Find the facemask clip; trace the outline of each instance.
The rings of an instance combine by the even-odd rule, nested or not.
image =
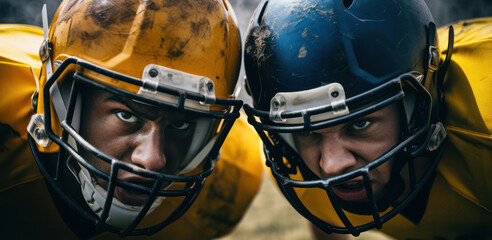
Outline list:
[[[39,113],[32,116],[27,128],[28,133],[29,133],[36,142],[36,143],[42,147],[48,147],[51,143],[52,142],[49,138],[45,130],[44,117],[41,113]]]
[[[208,110],[209,106],[214,105],[216,100],[215,91],[215,86],[213,81],[206,77],[195,75],[161,66],[153,64],[149,64],[144,70],[142,78],[143,83],[141,88],[139,90],[138,94],[151,98],[171,103],[177,103],[178,97],[157,91],[158,87],[161,86],[182,91],[200,94],[204,96],[204,101],[197,102],[191,101],[187,101],[186,106],[197,109]]]
[[[326,107],[331,105],[331,110],[314,115],[311,116],[313,122],[327,120],[348,114],[349,110],[346,104],[346,99],[344,90],[342,85],[338,83],[331,83],[331,84],[309,90],[294,92],[279,92],[273,97],[270,103],[270,112],[269,117],[273,122],[291,124],[301,124],[305,120],[301,117],[285,119],[281,117],[282,112],[295,111],[304,111],[306,112]]]
[[[434,47],[435,46],[430,46],[429,49],[429,63],[428,63],[430,72],[433,72],[437,70],[439,66],[439,63],[440,57],[438,48]]]

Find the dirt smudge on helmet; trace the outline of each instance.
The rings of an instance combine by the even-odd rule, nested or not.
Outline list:
[[[180,3],[190,4],[187,2],[189,1],[179,0],[168,0],[170,1],[166,1],[163,5],[163,7],[168,8],[173,7],[179,4]]]
[[[100,30],[89,33],[90,32],[83,31],[85,32],[81,32],[80,36],[84,42],[86,39],[87,41],[91,41],[98,38],[102,35],[102,31]]]
[[[188,43],[190,40],[190,38],[183,40],[178,39],[174,39],[170,42],[174,43],[170,46],[168,52],[168,56],[171,58],[177,58],[183,55],[185,47]]]
[[[154,21],[154,17],[153,15],[151,16],[146,16],[142,23],[140,27],[141,30],[151,29],[153,26]]]
[[[69,1],[62,9],[59,14],[59,17],[58,22],[68,22],[74,14],[78,12],[81,9],[79,8],[75,8],[77,10],[74,10],[74,5],[75,6],[81,3],[83,1],[76,0],[74,1]]]
[[[197,22],[191,22],[190,25],[192,33],[196,36],[200,37],[204,39],[209,39],[211,34],[210,28],[210,24],[208,20],[206,18],[202,18]]]
[[[146,1],[142,4],[145,4],[145,10],[146,8],[145,17],[140,27],[141,30],[151,29],[153,26],[155,18],[155,12],[161,9],[161,6],[160,6],[156,3],[153,1]]]
[[[158,4],[153,1],[145,1],[144,4],[146,4],[146,8],[153,11],[158,11],[160,9],[162,8],[158,5]]]
[[[111,25],[115,23],[126,23],[131,24],[136,14],[136,10],[138,5],[140,1],[127,1],[126,7],[117,6],[112,3],[108,1],[95,1],[91,2],[86,11],[85,15],[93,19],[95,23],[103,27],[103,28],[107,28]]]

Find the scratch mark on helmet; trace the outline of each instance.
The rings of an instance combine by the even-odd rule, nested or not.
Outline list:
[[[302,46],[299,50],[298,58],[305,58],[307,55],[307,51],[305,46]]]
[[[248,54],[253,55],[254,55],[256,59],[263,60],[265,59],[264,53],[266,46],[266,39],[268,39],[271,35],[271,30],[265,27],[266,26],[262,26],[258,28],[251,34],[253,35],[255,39],[254,44],[256,46],[248,46],[246,50],[247,50]]]
[[[301,33],[302,38],[306,38],[311,37],[318,38],[319,36],[315,34],[307,28],[305,28],[302,33],[302,35]]]

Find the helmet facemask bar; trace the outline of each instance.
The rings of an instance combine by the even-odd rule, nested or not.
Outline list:
[[[346,115],[314,123],[310,121],[312,115],[332,110],[331,106],[316,109],[312,112],[310,108],[303,111],[281,113],[283,118],[302,116],[304,120],[302,124],[291,125],[274,123],[268,120],[269,116],[267,112],[254,109],[245,104],[245,108],[249,121],[255,128],[264,142],[267,164],[271,169],[272,173],[285,196],[298,212],[324,231],[328,233],[350,233],[356,236],[361,232],[373,228],[381,228],[382,224],[390,219],[408,204],[425,182],[432,174],[432,170],[428,171],[418,182],[415,177],[410,177],[411,191],[408,198],[395,206],[381,217],[380,211],[385,209],[378,209],[377,201],[372,191],[369,178],[369,171],[376,168],[398,154],[407,155],[405,159],[408,163],[410,176],[415,175],[412,158],[418,155],[424,150],[426,143],[416,144],[419,140],[423,140],[428,132],[431,104],[431,97],[413,73],[407,73],[372,90],[346,100],[347,106],[352,109],[380,100],[369,108],[364,108]],[[418,94],[422,103],[420,107],[426,118],[421,126],[416,126],[407,133],[401,129],[404,136],[400,142],[378,158],[358,169],[332,178],[321,179],[309,170],[297,152],[279,136],[281,134],[316,130],[336,125],[353,120],[381,109],[397,101],[403,101],[403,97],[407,93],[406,88],[410,88]],[[373,221],[359,226],[354,226],[347,217],[338,199],[333,192],[332,186],[362,175],[362,177],[369,201],[367,205],[371,208],[368,215],[373,215]],[[330,225],[313,214],[299,198],[294,188],[318,188],[325,191],[342,223],[345,227]],[[296,173],[298,169],[304,180],[294,180],[289,176]],[[438,161],[435,161],[429,169],[434,169]],[[262,123],[258,122],[255,117],[262,119]]]
[[[177,104],[172,104],[152,99],[148,99],[137,94],[106,85],[87,78],[79,73],[74,73],[66,119],[61,119],[62,137],[55,135],[51,125],[51,94],[45,94],[43,99],[45,108],[44,110],[46,118],[44,122],[47,136],[59,145],[61,150],[68,152],[73,158],[72,160],[91,172],[91,176],[100,178],[108,182],[107,197],[100,218],[84,212],[71,197],[65,196],[59,185],[63,184],[58,179],[65,164],[58,162],[57,172],[53,178],[47,178],[47,180],[64,200],[83,216],[97,223],[98,227],[103,227],[122,236],[131,235],[152,234],[174,221],[186,211],[197,196],[206,178],[210,175],[215,161],[218,157],[220,148],[235,120],[239,115],[239,110],[242,104],[242,100],[215,98],[215,104],[225,106],[228,111],[205,111],[186,107],[185,103],[189,100],[204,102],[208,100],[203,95],[159,86],[157,87],[158,91],[177,96],[178,100]],[[80,83],[88,84],[106,91],[159,107],[190,113],[203,117],[218,119],[223,119],[220,130],[217,134],[214,142],[208,147],[210,151],[206,156],[200,173],[187,176],[179,176],[146,170],[117,160],[103,153],[84,140],[71,125]],[[109,225],[105,221],[109,213],[116,186],[127,188],[137,192],[148,193],[149,197],[139,213],[129,226],[125,229]],[[160,223],[151,227],[139,229],[135,229],[149,210],[155,198],[164,196],[175,197],[184,196],[185,198],[176,210]],[[97,66],[76,58],[68,58],[61,64],[57,70],[44,86],[44,92],[48,93],[52,85],[57,83],[58,78],[69,66],[74,64],[81,67],[109,77],[118,80],[139,86],[143,85],[141,80],[117,73]],[[144,187],[117,179],[118,171],[127,171],[148,178],[155,179],[153,187]],[[76,149],[82,147],[94,156],[111,165],[111,171],[109,175],[90,164],[80,155]],[[180,182],[186,185],[184,189],[178,190],[161,189],[161,184],[166,181],[171,182]],[[54,176],[49,174],[42,161],[36,157],[44,176]],[[78,144],[76,148],[68,142],[69,138],[77,140]],[[58,161],[69,161],[62,159]]]

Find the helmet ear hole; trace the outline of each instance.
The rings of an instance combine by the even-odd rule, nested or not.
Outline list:
[[[348,8],[353,4],[353,0],[343,0],[343,3],[346,8]]]

